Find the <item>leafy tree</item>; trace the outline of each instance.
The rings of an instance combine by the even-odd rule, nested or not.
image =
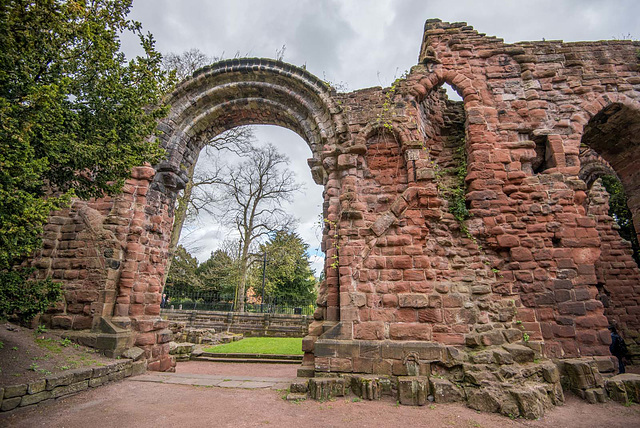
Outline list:
[[[171,295],[187,293],[202,290],[203,284],[198,273],[198,260],[189,253],[183,246],[179,245],[174,253],[170,271],[167,277],[166,284],[166,291]]]
[[[127,19],[132,0],[7,0],[0,4],[0,134],[0,278],[0,288],[17,277],[11,269],[40,246],[41,232],[50,212],[66,206],[72,197],[90,198],[118,193],[133,167],[147,162],[156,163],[163,154],[156,141],[146,139],[155,129],[157,119],[165,113],[166,108],[158,105],[170,82],[160,68],[161,56],[155,51],[152,35],[143,35],[139,23]],[[120,49],[119,33],[132,32],[139,36],[145,55],[128,62]]]
[[[633,216],[627,205],[627,197],[621,182],[616,176],[610,175],[600,177],[603,184],[610,196],[609,203],[609,213],[620,227],[618,231],[621,237],[632,244],[633,257],[640,266],[640,246],[636,232],[633,223]]]
[[[316,287],[317,282],[307,256],[308,244],[303,241],[297,233],[286,230],[276,231],[268,241],[260,246],[260,251],[267,254],[267,260],[265,272],[265,295],[272,296],[292,304],[303,306],[313,304],[317,298]],[[260,296],[262,280],[262,265],[256,266],[252,273],[252,285],[257,294]]]
[[[238,259],[224,249],[219,249],[214,252],[212,252],[210,258],[201,264],[198,268],[197,272],[201,279],[204,289],[217,291],[221,299],[234,299],[235,289],[239,279]]]

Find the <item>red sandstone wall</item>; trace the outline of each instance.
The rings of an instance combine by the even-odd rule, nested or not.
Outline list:
[[[321,285],[318,310],[305,345],[307,363],[312,361],[313,341],[325,331],[323,321],[340,322],[339,338],[402,341],[411,339],[469,346],[490,345],[521,340],[525,331],[532,346],[538,346],[549,358],[608,354],[607,317],[596,286],[602,280],[616,287],[616,305],[610,312],[629,333],[638,329],[636,286],[621,282],[620,242],[601,213],[590,217],[585,208],[587,186],[579,177],[579,148],[588,122],[607,106],[621,103],[637,113],[640,82],[635,51],[639,46],[628,41],[588,43],[532,42],[509,45],[497,38],[484,36],[466,25],[428,21],[418,66],[391,88],[373,88],[332,96],[331,102],[303,93],[309,100],[320,103],[317,122],[292,123],[285,113],[244,112],[242,102],[215,120],[262,121],[288,126],[315,138],[320,126],[333,137],[314,140],[312,168],[325,187],[323,214],[327,221],[322,245],[327,255],[325,282]],[[96,209],[79,219],[80,203],[68,215],[53,216],[37,266],[67,283],[67,301],[54,318],[59,326],[83,328],[95,314],[131,317],[138,334],[136,343],[144,347],[162,369],[167,367],[164,327],[157,319],[171,220],[172,177],[193,154],[190,144],[207,131],[207,123],[190,124],[191,117],[186,114],[164,124],[164,133],[174,135],[167,165],[159,166],[158,178],[152,168],[137,168],[122,197],[88,204]],[[467,202],[472,215],[463,228],[448,211],[444,188],[453,182],[455,144],[463,135],[467,160]],[[437,88],[446,81],[464,97],[464,117],[459,104],[447,102]],[[178,127],[179,119],[192,126],[188,136]],[[190,100],[186,84],[178,94]],[[118,249],[105,257],[106,248]],[[624,260],[626,270],[637,271]]]
[[[611,323],[618,326],[629,345],[640,343],[640,269],[632,256],[632,251],[630,243],[621,239],[616,229],[615,221],[609,214],[609,208],[608,204],[609,196],[603,187],[596,181],[589,193],[589,199],[588,214],[597,222],[597,228],[601,242],[601,255],[595,265],[595,269],[598,282],[598,299],[603,302],[605,309],[605,314]],[[638,345],[630,347],[630,351],[634,359],[638,357]]]

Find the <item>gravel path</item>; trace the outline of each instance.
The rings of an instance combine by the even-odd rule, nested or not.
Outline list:
[[[389,399],[373,402],[355,400],[351,397],[323,403],[308,400],[300,403],[283,401],[283,392],[270,389],[242,389],[147,382],[131,378],[35,407],[20,409],[9,414],[0,414],[0,427],[64,427],[68,428],[133,426],[140,427],[201,427],[205,426],[226,427],[341,427],[368,426],[397,428],[399,424],[414,427],[533,427],[558,428],[563,427],[631,428],[640,426],[640,405],[626,407],[613,402],[591,405],[572,396],[567,396],[567,403],[550,411],[540,421],[513,420],[494,414],[482,414],[460,405],[442,404],[420,407],[397,406],[395,402]],[[250,371],[253,377],[282,377],[282,373],[269,370],[290,370],[290,367],[261,367],[254,365],[233,364],[228,366],[227,376],[242,376],[238,371]],[[199,371],[203,378],[219,376],[223,367],[205,366],[201,363],[183,363],[178,366],[177,378],[189,378],[185,370]]]

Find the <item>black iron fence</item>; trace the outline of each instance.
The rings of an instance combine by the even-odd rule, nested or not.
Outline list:
[[[231,312],[237,310],[234,304],[234,300],[233,296],[226,296],[216,292],[208,291],[184,293],[173,293],[168,289],[163,296],[162,307],[167,309],[182,310],[198,310],[221,311]],[[297,315],[313,315],[316,308],[315,305],[292,300],[274,297],[265,297],[265,301],[262,303],[258,300],[253,302],[249,301],[245,302],[245,312]]]

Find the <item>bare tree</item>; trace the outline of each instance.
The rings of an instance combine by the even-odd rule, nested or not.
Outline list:
[[[292,200],[294,192],[300,189],[300,185],[295,181],[295,174],[288,169],[289,159],[278,151],[273,145],[269,144],[263,147],[255,148],[247,157],[245,161],[234,167],[227,167],[222,202],[219,206],[224,208],[221,210],[222,218],[234,225],[239,236],[240,245],[239,252],[239,281],[236,294],[236,309],[243,313],[248,271],[252,257],[252,249],[260,239],[272,232],[290,227],[295,221],[283,208],[283,203]]]
[[[222,151],[228,151],[241,156],[251,151],[253,136],[253,128],[245,126],[229,130],[209,140],[203,149],[212,161],[207,163],[207,168],[196,170],[196,164],[201,154],[199,154],[187,172],[189,180],[177,199],[174,215],[174,222],[170,241],[169,250],[171,256],[178,244],[184,224],[189,219],[195,219],[201,211],[213,213],[215,205],[219,202],[221,197],[216,190],[217,185],[224,184],[221,176],[222,168],[217,161],[216,155]]]
[[[194,48],[179,54],[171,52],[164,55],[162,65],[165,70],[174,73],[177,80],[181,81],[191,77],[196,70],[219,60],[221,59],[219,57],[209,56],[196,48]]]

